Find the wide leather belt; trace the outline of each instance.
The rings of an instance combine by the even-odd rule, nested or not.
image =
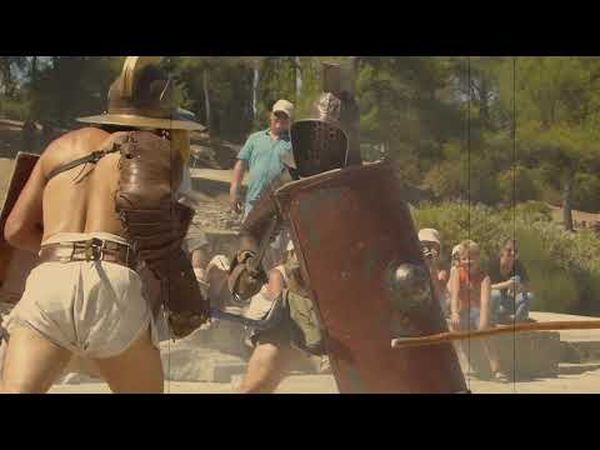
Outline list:
[[[59,262],[66,263],[76,261],[104,261],[119,264],[134,269],[136,265],[135,255],[130,246],[106,240],[95,238],[89,240],[64,243],[58,243],[45,245],[41,248],[39,256],[39,263],[50,262]]]

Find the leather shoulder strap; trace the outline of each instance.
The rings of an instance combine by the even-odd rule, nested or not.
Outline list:
[[[85,156],[71,161],[62,165],[55,167],[47,176],[47,181],[48,181],[57,175],[80,165],[90,163],[95,164],[102,158],[108,154],[113,153],[119,150],[119,146],[113,145],[110,149],[106,150],[97,150]]]

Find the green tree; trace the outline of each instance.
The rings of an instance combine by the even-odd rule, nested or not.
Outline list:
[[[572,214],[573,202],[577,176],[588,167],[593,165],[600,157],[597,144],[600,103],[598,89],[600,81],[600,60],[596,58],[517,58],[515,65],[514,88],[517,114],[516,121],[519,157],[525,164],[536,165],[539,160],[550,159],[555,167],[559,168],[561,189],[563,193],[563,221],[567,230],[573,230]]]

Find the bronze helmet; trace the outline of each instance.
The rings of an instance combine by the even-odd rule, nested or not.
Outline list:
[[[176,130],[206,130],[205,126],[187,119],[173,103],[173,86],[172,81],[164,71],[157,66],[161,57],[127,57],[120,75],[112,84],[108,93],[108,109],[104,114],[79,118],[76,120],[86,123],[125,126],[141,128]]]

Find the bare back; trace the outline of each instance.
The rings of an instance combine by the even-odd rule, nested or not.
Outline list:
[[[43,241],[60,232],[105,232],[123,236],[123,230],[116,214],[114,200],[118,182],[118,169],[119,153],[106,155],[95,164],[83,164],[61,173],[50,179],[44,187],[43,196]],[[42,155],[42,170],[45,176],[57,167],[87,155],[103,146],[116,135],[94,128],[83,128],[69,133],[54,141]]]

